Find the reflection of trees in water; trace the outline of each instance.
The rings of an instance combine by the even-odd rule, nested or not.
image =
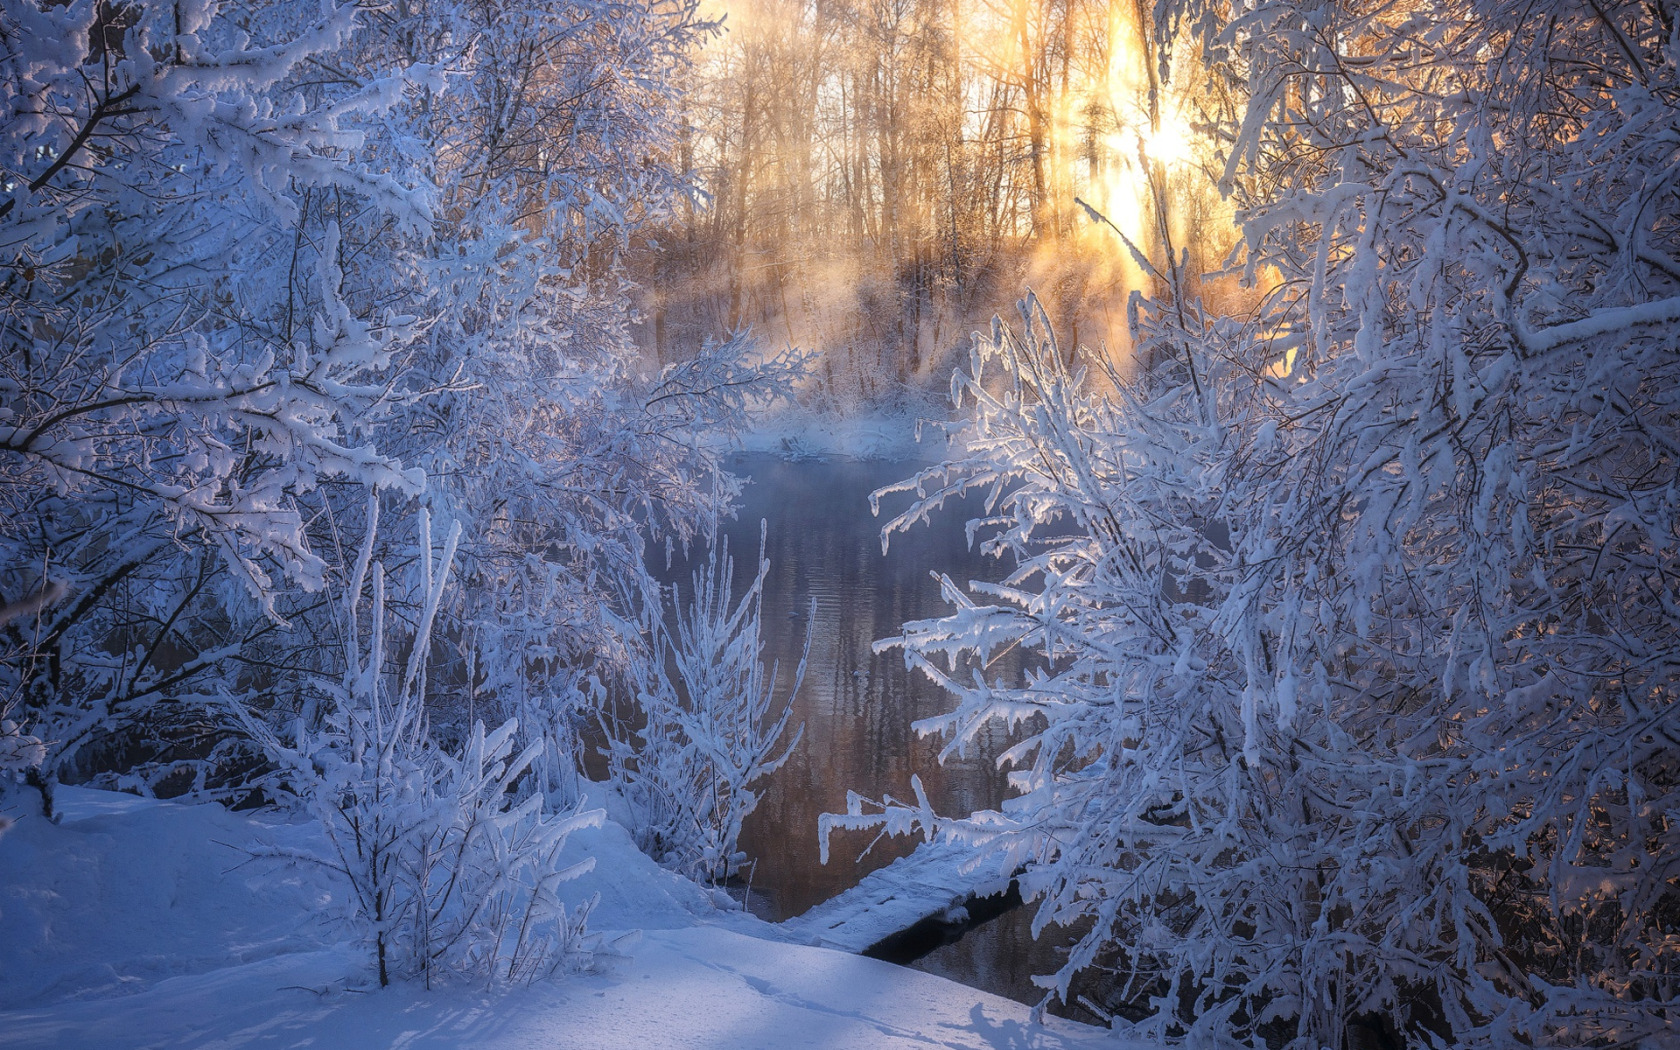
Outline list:
[[[909,851],[915,843],[905,840],[878,842],[860,864],[853,861],[870,843],[869,835],[839,835],[827,867],[817,861],[816,830],[820,813],[844,810],[848,789],[877,799],[884,793],[907,798],[912,774],[919,775],[937,808],[954,814],[999,805],[1005,794],[1005,777],[994,764],[1009,738],[1000,726],[985,731],[981,746],[939,765],[942,740],[918,738],[912,723],[941,713],[947,701],[926,679],[908,670],[897,653],[874,654],[874,640],[897,634],[904,622],[945,612],[929,570],[938,569],[960,579],[999,577],[999,565],[968,549],[960,512],[935,527],[896,537],[885,557],[867,503],[868,493],[911,472],[904,464],[810,461],[794,463],[768,457],[744,457],[735,469],[754,478],[737,519],[726,530],[733,549],[756,544],[759,519],[770,522],[767,551],[772,563],[764,604],[766,658],[780,661],[785,676],[797,664],[811,598],[816,597],[816,626],[805,687],[795,701],[795,719],[805,722],[805,739],[791,762],[777,773],[743,835],[743,848],[760,861],[753,875],[754,891],[769,894],[779,915],[794,914],[853,885],[862,875]],[[678,560],[668,578],[684,580],[687,567]]]
[[[1013,910],[965,933],[960,940],[943,946],[909,965],[915,968],[1036,1006],[1044,997],[1044,991],[1032,983],[1032,975],[1056,972],[1066,961],[1067,949],[1075,937],[1062,927],[1049,926],[1039,938],[1032,937],[1031,926],[1035,909],[1031,905]],[[1051,1012],[1089,1023],[1101,1020],[1080,1007],[1068,1008],[1058,1003]]]

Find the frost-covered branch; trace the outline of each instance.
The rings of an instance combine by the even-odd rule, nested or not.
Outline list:
[[[1246,317],[1216,318],[1181,295],[1138,307],[1134,375],[1113,368],[1095,385],[1067,366],[1035,310],[980,342],[952,392],[970,415],[959,454],[888,492],[912,495],[884,532],[915,525],[960,492],[985,492],[991,513],[970,532],[1019,566],[1003,587],[947,588],[948,617],[907,625],[893,644],[955,699],[954,711],[923,724],[957,743],[999,718],[1020,726],[1024,738],[1006,757],[1017,794],[995,812],[941,817],[909,804],[843,821],[962,835],[1002,867],[1024,865],[1023,891],[1041,899],[1037,922],[1091,923],[1054,983],[1057,995],[1081,994],[1140,1036],[1250,1040],[1317,1050],[1372,1024],[1410,1045],[1632,1045],[1662,1037],[1680,1007],[1672,913],[1680,799],[1676,562],[1677,284],[1660,261],[1676,257],[1674,28],[1647,7],[1588,5],[1533,18],[1522,5],[1166,2],[1155,5],[1160,45],[1196,48],[1227,108],[1213,114],[1256,288]],[[984,673],[987,657],[1012,645],[1040,654],[1023,682]]]
[[[719,884],[737,873],[747,858],[737,849],[744,822],[756,808],[765,779],[786,763],[804,734],[801,726],[784,745],[794,697],[803,682],[810,637],[784,700],[777,701],[778,667],[763,664],[761,630],[763,590],[770,569],[761,546],[756,572],[745,594],[733,597],[733,561],[726,548],[710,550],[705,566],[693,572],[692,591],[686,602],[677,597],[669,626],[663,601],[645,605],[639,623],[645,648],[637,652],[628,679],[634,690],[634,706],[618,718],[605,717],[611,780],[623,793],[635,816],[633,827],[645,852],[697,879]]]

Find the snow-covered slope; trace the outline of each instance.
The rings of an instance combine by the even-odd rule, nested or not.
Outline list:
[[[258,824],[215,805],[185,806],[78,788],[59,788],[58,801],[64,819],[56,826],[32,814],[11,813],[18,821],[0,840],[0,1004],[10,1007],[41,1001],[133,992],[164,978],[219,968],[329,944],[335,939],[323,919],[334,903],[323,882],[252,861],[245,848],[259,844],[301,846],[314,830],[303,826]],[[34,801],[33,793],[19,792],[8,799],[15,806]]]
[[[576,835],[567,849],[596,856],[596,872],[568,886],[577,896],[601,893],[592,928],[614,932],[619,953],[596,972],[496,990],[457,985],[427,991],[414,985],[372,989],[363,953],[339,940],[331,884],[319,872],[249,859],[251,844],[306,845],[313,828],[248,819],[213,806],[184,806],[65,788],[61,825],[23,813],[0,842],[0,1046],[33,1048],[276,1047],[358,1050],[383,1047],[724,1048],[1113,1047],[1108,1034],[1064,1022],[1032,1026],[1025,1007],[933,976],[831,950],[776,942],[754,918],[719,908],[714,895],[648,862],[616,824]]]

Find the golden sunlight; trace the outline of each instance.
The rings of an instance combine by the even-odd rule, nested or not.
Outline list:
[[[1195,145],[1191,129],[1181,118],[1164,119],[1159,127],[1145,132],[1141,137],[1143,153],[1153,161],[1169,166],[1184,163],[1193,159]]]
[[[1218,267],[1229,245],[1229,213],[1203,171],[1206,150],[1192,129],[1194,68],[1172,81],[1157,80],[1157,58],[1131,4],[1071,5],[1000,0],[984,4],[815,2],[808,0],[704,0],[707,16],[726,18],[697,59],[700,86],[686,98],[679,159],[699,176],[699,194],[681,207],[682,265],[646,282],[650,350],[693,341],[702,331],[749,326],[770,342],[806,346],[833,363],[833,383],[870,389],[886,362],[895,381],[937,373],[994,314],[1011,314],[1020,287],[1034,288],[1066,339],[1126,351],[1126,300],[1152,283],[1113,230],[1088,221],[1082,203],[1101,212],[1143,255],[1158,261],[1189,248],[1194,270]]]

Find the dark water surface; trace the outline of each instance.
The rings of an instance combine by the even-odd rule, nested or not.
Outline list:
[[[952,506],[932,524],[895,537],[883,556],[879,531],[884,519],[908,506],[907,495],[882,499],[883,519],[870,516],[869,492],[913,474],[916,464],[740,456],[730,466],[739,475],[750,477],[738,518],[724,530],[736,559],[737,595],[750,577],[762,519],[768,523],[767,555],[772,563],[764,601],[765,657],[781,663],[779,686],[785,692],[800,656],[813,597],[815,616],[808,670],[794,707],[794,722],[804,722],[804,740],[788,764],[776,773],[743,835],[742,848],[757,862],[751,878],[755,909],[777,920],[795,915],[855,884],[865,874],[910,851],[915,841],[883,839],[870,848],[871,834],[835,834],[827,866],[818,861],[817,826],[820,813],[844,811],[848,789],[878,800],[884,793],[911,799],[910,776],[919,775],[937,811],[953,815],[998,806],[1006,795],[1005,778],[994,761],[1013,739],[996,726],[964,756],[939,764],[940,738],[918,738],[911,723],[949,710],[953,700],[920,675],[909,672],[899,652],[873,653],[873,642],[898,634],[903,622],[942,615],[948,610],[929,571],[939,570],[958,580],[999,579],[1008,569],[968,548],[963,523],[980,512],[979,500]],[[1053,947],[1031,941],[1029,905],[926,957],[917,967],[1029,1002],[1038,1001],[1028,975],[1053,972],[1059,963]],[[680,561],[664,576],[687,589],[688,571]]]

